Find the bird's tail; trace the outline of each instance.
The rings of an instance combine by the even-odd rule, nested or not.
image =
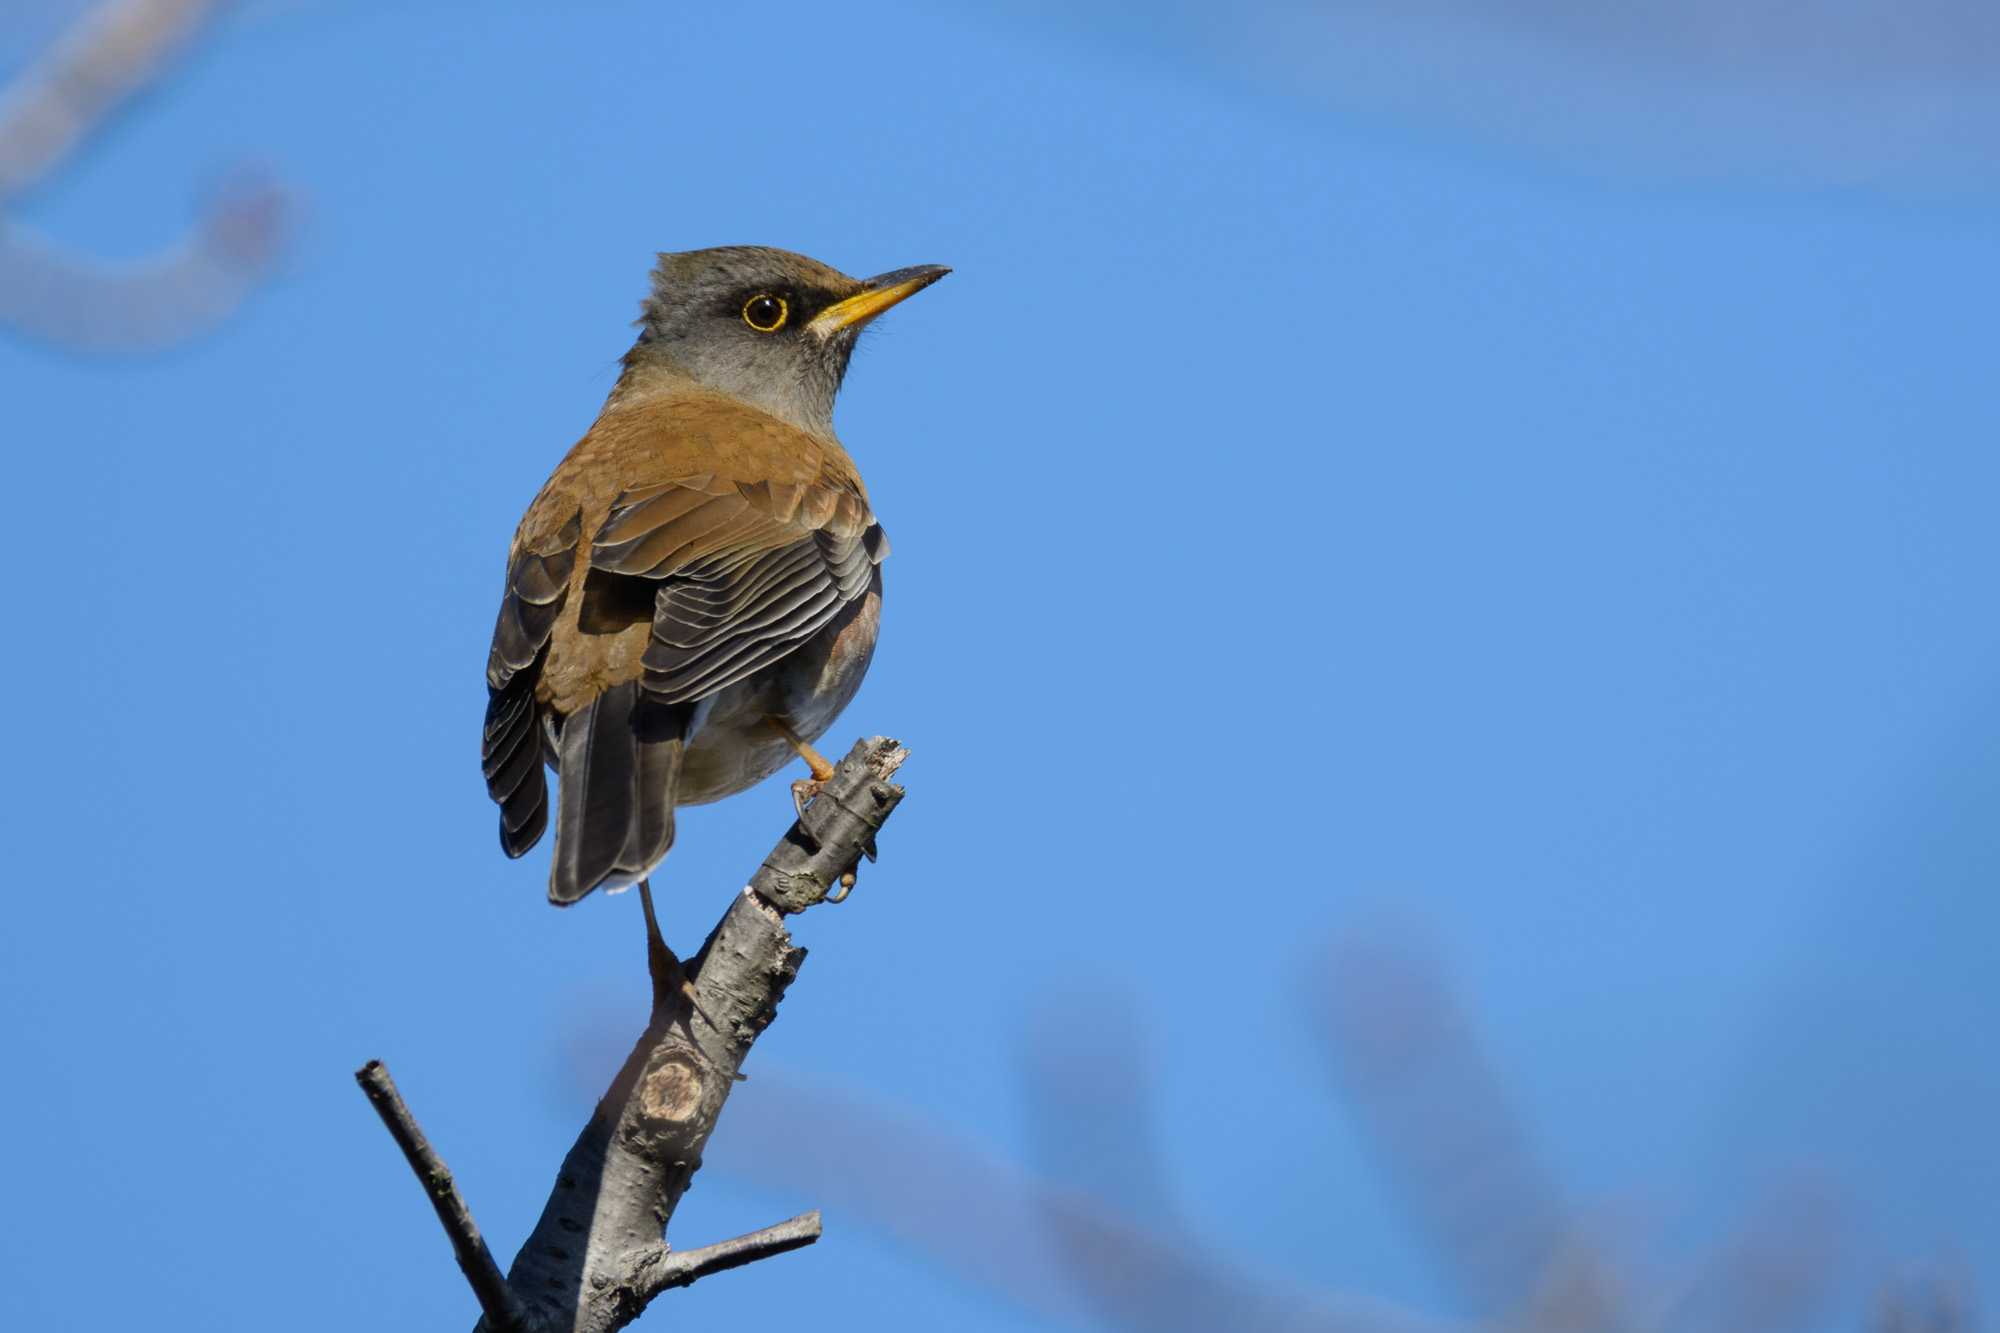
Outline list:
[[[558,743],[559,794],[549,896],[555,905],[570,905],[597,888],[626,888],[650,873],[668,853],[674,838],[674,808],[689,709],[648,700],[636,680],[608,688],[588,705],[564,718]]]

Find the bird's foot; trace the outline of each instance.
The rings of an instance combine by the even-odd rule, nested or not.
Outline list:
[[[799,820],[799,830],[813,842],[815,852],[819,842],[805,822],[806,808],[824,787],[824,779],[800,779],[791,784],[792,793]],[[841,875],[835,890],[827,895],[824,901],[835,903],[843,902],[856,884],[856,872],[851,868]],[[877,858],[875,839],[871,835],[862,846],[863,855],[871,862]]]
[[[793,781],[791,791],[801,831],[817,845],[817,840],[805,822],[806,809],[835,775],[835,767],[793,731],[789,725],[775,716],[769,716],[766,722],[783,737],[809,766],[812,777]],[[836,890],[828,894],[824,901],[835,903],[843,902],[856,884],[856,872],[852,868],[841,875]],[[864,854],[870,862],[876,859],[875,843],[871,836],[863,847]]]
[[[766,718],[766,723],[785,740],[808,765],[812,776],[792,782],[791,790],[797,815],[803,820],[806,808],[834,775],[835,768],[783,720],[773,715]]]
[[[820,793],[825,784],[821,779],[799,779],[790,784],[796,814],[802,821],[807,808]]]

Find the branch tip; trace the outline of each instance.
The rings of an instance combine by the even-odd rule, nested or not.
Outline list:
[[[377,1112],[431,1202],[470,1286],[493,1333],[528,1333],[529,1325],[525,1308],[502,1276],[449,1170],[421,1130],[383,1062],[371,1059],[355,1073],[355,1079]]]
[[[822,1235],[821,1213],[815,1209],[782,1222],[726,1241],[686,1251],[663,1250],[649,1272],[641,1274],[641,1285],[649,1298],[668,1288],[685,1287],[707,1276],[808,1246],[816,1242]]]

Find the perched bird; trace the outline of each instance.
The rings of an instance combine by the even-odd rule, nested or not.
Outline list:
[[[550,901],[567,906],[596,889],[643,885],[673,845],[675,807],[713,801],[746,789],[800,754],[820,782],[833,771],[810,747],[855,694],[876,642],[886,542],[855,464],[834,434],[832,408],[860,331],[874,317],[947,274],[946,267],[921,265],[859,281],[801,255],[763,247],[727,247],[660,255],[635,341],[601,413],[530,504],[514,537],[488,667],[482,762],[506,854],[518,858],[536,844],[550,821],[544,762],[558,774]]]

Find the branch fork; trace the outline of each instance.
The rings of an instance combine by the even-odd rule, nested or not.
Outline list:
[[[874,837],[904,794],[890,779],[908,754],[898,743],[878,737],[858,742],[727,909],[701,950],[685,967],[686,988],[668,970],[653,966],[654,992],[649,1024],[565,1159],[540,1220],[503,1277],[448,1169],[428,1142],[381,1062],[371,1060],[355,1076],[429,1197],[482,1311],[483,1333],[609,1333],[628,1324],[661,1292],[814,1243],[822,1232],[817,1210],[721,1243],[688,1250],[671,1250],[663,1235],[753,1042],[770,1022],[807,952],[793,943],[783,920],[821,901],[845,898],[859,860],[873,853]]]

